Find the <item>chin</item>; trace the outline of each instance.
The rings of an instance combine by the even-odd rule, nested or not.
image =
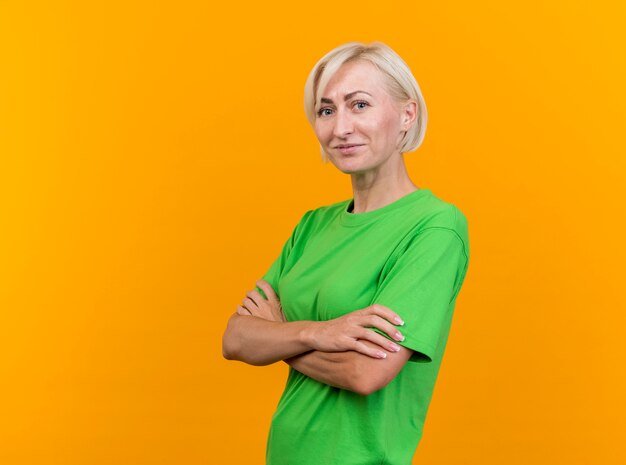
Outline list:
[[[371,164],[367,153],[359,153],[349,156],[340,154],[329,157],[329,160],[337,169],[346,174],[350,174],[364,172],[371,170],[373,166],[367,166]]]
[[[361,164],[357,162],[355,163],[345,163],[345,159],[343,163],[337,163],[333,160],[331,160],[332,164],[340,171],[345,174],[351,174],[362,173],[367,171],[371,168],[361,166]]]

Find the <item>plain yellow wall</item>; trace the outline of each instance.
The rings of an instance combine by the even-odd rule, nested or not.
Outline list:
[[[472,257],[415,464],[446,465],[532,464],[609,465],[626,463],[626,369],[624,276],[625,128],[624,3],[607,1],[341,2],[323,0],[298,6],[289,3],[135,2],[3,2],[0,11],[0,463],[9,465],[90,464],[262,464],[270,419],[286,380],[286,364],[256,368],[221,358],[221,338],[228,316],[271,263],[304,211],[351,197],[349,178],[320,161],[318,143],[303,114],[302,93],[307,74],[320,56],[343,42],[381,40],[396,50],[411,67],[424,93],[430,118],[423,147],[405,157],[413,181],[463,210],[469,221]]]

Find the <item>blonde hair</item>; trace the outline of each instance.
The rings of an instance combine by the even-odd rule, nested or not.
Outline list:
[[[342,65],[349,62],[359,60],[371,62],[384,76],[388,93],[398,102],[405,102],[410,99],[414,99],[417,103],[417,121],[404,135],[399,148],[401,153],[415,151],[421,144],[424,138],[428,118],[426,106],[419,86],[408,66],[400,56],[388,46],[381,42],[376,41],[369,44],[352,42],[336,47],[321,58],[312,69],[305,83],[304,100],[304,110],[309,123],[314,126],[317,111],[320,106],[321,95],[329,81]],[[323,160],[327,161],[325,153],[320,143],[320,149]]]

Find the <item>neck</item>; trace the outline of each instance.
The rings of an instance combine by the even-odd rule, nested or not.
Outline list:
[[[362,213],[374,210],[385,206],[419,189],[411,180],[407,172],[403,157],[399,157],[400,162],[395,165],[395,169],[389,170],[385,173],[381,172],[373,172],[353,173],[351,176],[354,202],[352,213]]]

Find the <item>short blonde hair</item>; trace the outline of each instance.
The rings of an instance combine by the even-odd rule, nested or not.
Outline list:
[[[381,42],[376,41],[369,44],[354,42],[347,43],[337,47],[326,54],[314,66],[305,83],[304,106],[306,116],[310,124],[314,126],[317,111],[320,106],[321,95],[329,81],[342,65],[348,62],[360,60],[372,63],[384,76],[387,83],[387,92],[398,102],[403,103],[410,99],[417,100],[417,122],[406,133],[400,143],[400,153],[415,151],[421,144],[424,138],[428,118],[426,106],[419,86],[409,67],[401,57],[387,45]],[[320,148],[323,160],[327,161],[325,153],[320,143]]]

